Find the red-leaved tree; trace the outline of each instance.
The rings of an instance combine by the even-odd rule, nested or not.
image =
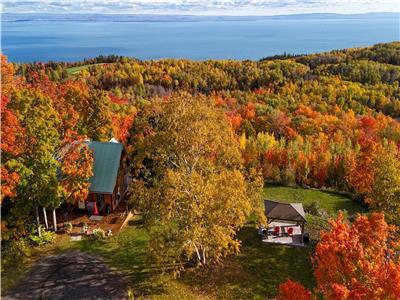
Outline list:
[[[341,213],[336,220],[330,220],[331,228],[330,232],[321,232],[321,240],[316,247],[315,254],[313,259],[314,271],[317,283],[316,292],[321,294],[328,300],[359,300],[364,299],[375,300],[386,299],[391,300],[400,299],[400,280],[399,241],[396,237],[396,228],[387,224],[382,213],[375,213],[368,217],[359,215],[351,226],[345,222]],[[278,299],[282,300],[297,299],[292,295],[305,295],[305,290],[301,284],[288,281],[280,286]],[[312,299],[307,296],[302,299]]]
[[[69,203],[74,203],[77,201],[86,199],[88,195],[90,186],[89,179],[93,174],[93,161],[94,161],[92,153],[87,144],[83,143],[85,138],[72,133],[71,135],[65,138],[63,142],[64,145],[59,153],[60,159],[60,174],[59,178],[60,186],[62,189],[63,200]]]
[[[277,298],[277,300],[311,300],[316,298],[304,287],[304,286],[299,283],[294,281],[289,280],[284,283],[281,284],[278,289],[279,291]]]
[[[1,183],[0,204],[4,197],[13,197],[16,193],[16,188],[20,178],[18,171],[20,167],[20,163],[16,160],[17,156],[22,152],[23,146],[21,137],[24,131],[19,122],[16,116],[9,106],[11,93],[17,83],[14,79],[14,70],[13,65],[7,62],[7,58],[0,53],[1,67],[1,101],[0,105],[1,115],[1,137],[0,141],[1,147]]]

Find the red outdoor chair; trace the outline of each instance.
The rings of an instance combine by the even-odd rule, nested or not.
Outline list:
[[[279,226],[275,226],[274,231],[276,235],[279,235],[280,231],[280,227]]]
[[[288,228],[288,232],[287,230],[289,236],[293,235],[293,228]]]

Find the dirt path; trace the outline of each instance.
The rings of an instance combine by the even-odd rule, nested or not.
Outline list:
[[[126,299],[127,295],[127,287],[125,281],[117,274],[111,271],[101,258],[76,251],[72,251],[62,254],[49,256],[39,260],[27,273],[19,285],[2,298],[7,300],[16,299]]]

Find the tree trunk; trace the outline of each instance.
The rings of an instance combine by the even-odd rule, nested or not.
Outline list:
[[[47,215],[46,209],[47,208],[43,207],[43,212],[45,224],[45,226],[47,230],[49,229]]]
[[[39,214],[38,206],[35,202],[35,215],[37,224],[37,228],[38,236],[41,237],[41,228]]]
[[[56,211],[57,210],[53,209],[53,220],[54,232],[58,231],[57,230],[57,224],[56,215]]]
[[[193,242],[192,242],[195,248],[195,249],[197,256],[198,259],[200,263],[202,262],[201,258],[200,253],[195,243]]]
[[[196,245],[194,242],[192,242],[195,248],[195,249],[197,256],[199,262],[204,266],[206,265],[206,251],[205,247],[203,248],[202,246],[198,247]]]

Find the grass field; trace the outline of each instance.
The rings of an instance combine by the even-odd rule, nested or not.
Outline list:
[[[91,64],[85,65],[74,67],[68,68],[66,69],[69,76],[75,75],[81,71],[90,67],[98,65],[102,65],[105,63],[99,63],[97,64]]]
[[[314,284],[310,259],[310,248],[295,248],[265,245],[259,240],[254,226],[248,225],[241,230],[238,237],[242,242],[242,249],[238,256],[227,258],[222,265],[214,266],[205,269],[187,270],[178,279],[169,274],[165,274],[148,258],[146,248],[148,237],[139,219],[130,224],[123,232],[105,241],[91,241],[85,240],[71,245],[72,248],[97,254],[105,258],[111,266],[123,273],[130,284],[132,290],[138,295],[153,299],[272,299],[276,294],[276,287],[289,277],[301,282],[308,287],[312,288]]]
[[[354,214],[358,212],[366,212],[367,210],[360,203],[356,202],[341,194],[313,189],[306,189],[298,187],[290,187],[273,184],[268,184],[264,189],[263,195],[266,199],[284,202],[290,202],[308,204],[314,201],[318,203],[319,207],[326,210],[329,214],[334,214],[341,210],[346,210],[350,214]]]

